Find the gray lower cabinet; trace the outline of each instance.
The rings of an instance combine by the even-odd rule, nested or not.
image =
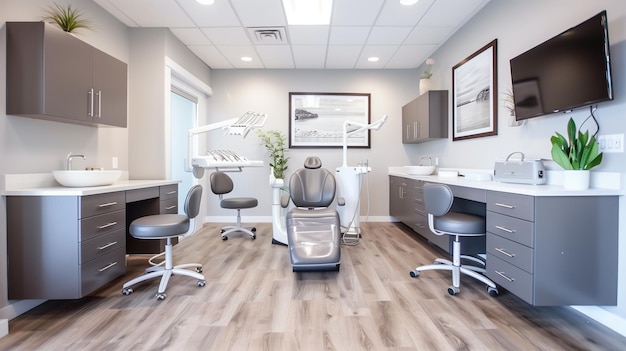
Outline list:
[[[87,196],[7,196],[8,298],[13,299],[77,299],[87,295],[114,279],[125,273],[125,243],[126,225],[125,192],[114,192]]]
[[[487,191],[487,276],[496,283],[530,304],[538,306],[583,305],[616,305],[617,299],[618,196],[530,196],[492,191]]]
[[[7,93],[6,114],[51,120],[69,123],[88,125],[102,125],[126,127],[127,123],[127,64],[120,61],[46,22],[6,22],[7,40]]]

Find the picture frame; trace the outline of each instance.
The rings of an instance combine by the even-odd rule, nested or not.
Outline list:
[[[452,116],[453,136],[453,141],[497,135],[497,39],[495,39],[456,65],[452,69],[453,112]]]
[[[323,93],[289,92],[289,148],[343,148],[343,130],[344,122],[351,121],[366,125],[370,124],[371,114],[371,97],[369,93]],[[370,148],[370,130],[349,136],[346,144],[351,148]]]

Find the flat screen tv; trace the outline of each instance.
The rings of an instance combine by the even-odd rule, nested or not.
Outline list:
[[[512,90],[515,106],[516,121],[573,109],[613,99],[610,62],[608,27],[606,11],[602,12],[510,60],[512,83]]]

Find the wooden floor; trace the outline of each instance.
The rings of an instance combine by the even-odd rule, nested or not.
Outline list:
[[[452,297],[446,293],[451,280],[447,272],[425,272],[418,278],[410,278],[409,271],[418,265],[431,263],[440,253],[399,225],[392,223],[365,223],[363,227],[363,237],[358,246],[343,246],[340,272],[315,273],[292,273],[286,246],[271,245],[271,224],[259,224],[256,240],[234,235],[227,241],[220,240],[218,225],[213,224],[175,246],[174,257],[177,263],[198,262],[204,265],[206,287],[198,287],[195,280],[181,276],[172,277],[165,301],[155,300],[157,280],[140,284],[130,296],[121,295],[121,284],[142,272],[146,265],[145,257],[129,257],[127,274],[91,296],[80,300],[49,301],[9,322],[10,333],[0,340],[0,350],[341,350],[625,350],[626,338],[566,307],[534,308],[504,291],[496,298],[490,297],[482,284],[463,277],[461,294]]]

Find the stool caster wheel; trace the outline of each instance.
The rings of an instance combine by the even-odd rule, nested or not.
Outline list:
[[[499,291],[496,289],[498,288],[488,287],[488,294],[493,297],[495,297],[499,295]]]
[[[131,288],[125,288],[122,290],[122,294],[126,296],[129,295],[133,293],[133,289]]]
[[[410,276],[414,278],[419,276],[419,272],[417,271],[410,271]]]
[[[251,238],[253,240],[257,239],[256,238],[256,235],[252,235]]]
[[[206,281],[204,280],[200,280],[197,282],[197,286],[200,287],[204,287],[206,285]]]
[[[160,301],[164,300],[166,298],[166,294],[164,293],[157,293],[156,295],[156,299]]]
[[[256,227],[252,227],[251,230],[252,232],[256,232],[257,228],[256,230]]]
[[[226,236],[222,236],[222,240],[224,241],[228,240],[228,237]]]
[[[196,267],[195,270],[197,273],[201,273],[203,272],[202,267]]]
[[[447,291],[448,291],[449,295],[451,295],[453,296],[459,293],[460,291],[460,289],[456,287],[452,286],[450,286]]]

